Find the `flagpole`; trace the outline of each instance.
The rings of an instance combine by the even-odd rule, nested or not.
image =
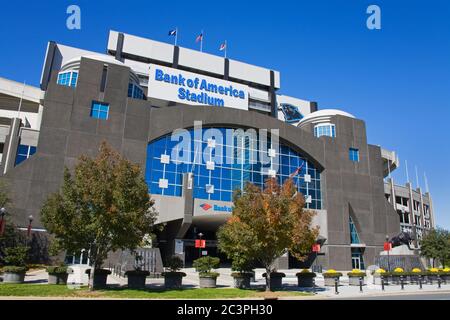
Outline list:
[[[201,39],[200,50],[202,53],[203,49],[203,42],[204,36],[204,32],[202,29],[201,34]]]
[[[225,40],[225,60],[227,57],[227,46],[228,48],[227,44],[227,40]]]
[[[175,46],[177,46],[178,32],[178,27],[176,27],[175,31],[176,29],[175,38]]]

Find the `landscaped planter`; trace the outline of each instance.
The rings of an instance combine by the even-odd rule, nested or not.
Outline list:
[[[349,276],[349,285],[352,286],[359,286],[360,284],[360,277],[358,276]],[[366,277],[362,276],[362,285],[365,285],[365,278]]]
[[[317,275],[313,272],[311,272],[303,270],[303,271],[296,274],[298,281],[298,287],[308,288],[313,287],[314,287],[314,280],[316,276]]]
[[[26,268],[24,267],[15,267],[9,266],[4,268],[3,273],[4,271],[3,278],[3,283],[19,284],[24,282],[26,272]]]
[[[217,280],[218,274],[204,275],[200,274],[199,279],[199,284],[200,288],[216,288],[217,286]]]
[[[339,282],[341,275],[342,277],[342,273],[336,271],[332,269],[331,269],[324,273],[323,272],[324,280],[324,285],[327,286],[335,286],[336,282],[336,278],[337,279],[337,283],[339,286]]]
[[[360,284],[360,278],[362,278],[362,285],[365,285],[365,278],[366,274],[360,270],[358,269],[353,269],[352,272],[347,273],[347,275],[349,279],[349,285],[352,286],[359,286]]]
[[[60,266],[49,266],[51,267],[47,267],[46,271],[48,272],[48,284],[55,285],[65,285],[67,284],[68,274],[68,268],[64,266],[58,267]]]
[[[253,277],[253,273],[233,273],[231,274],[234,280],[234,288],[245,289],[250,289],[251,285],[250,287],[251,278]]]
[[[373,277],[373,284],[377,285],[381,285],[382,283],[382,277],[384,281],[384,285],[389,285],[390,281],[390,277],[388,273],[385,273],[381,274],[375,273]]]
[[[166,289],[181,289],[182,287],[182,278],[186,276],[186,273],[182,272],[165,272],[163,273],[164,279],[164,285]]]
[[[446,282],[444,283],[449,284],[450,282],[450,272],[442,272],[440,275],[441,278],[443,282]]]
[[[433,273],[429,273],[426,275],[427,281],[427,282],[431,284],[439,282],[438,281],[438,274]]]
[[[401,275],[397,274],[392,274],[392,283],[395,285],[401,285],[403,279],[403,284],[407,284],[408,282],[408,275],[406,273]]]
[[[99,270],[95,270],[94,279],[94,288],[102,288],[106,287],[107,283],[107,276],[112,273],[111,272],[110,270],[102,269],[97,269]],[[89,279],[91,274],[91,269],[88,269],[84,272],[89,275]]]
[[[282,278],[286,276],[284,273],[274,272],[273,271],[270,275],[270,287],[272,291],[282,289]],[[265,279],[267,275],[265,272],[262,276],[263,276]]]
[[[137,289],[141,289],[145,288],[146,282],[146,278],[151,274],[147,271],[144,271],[133,270],[125,272],[125,276],[127,276],[127,282],[128,288]]]

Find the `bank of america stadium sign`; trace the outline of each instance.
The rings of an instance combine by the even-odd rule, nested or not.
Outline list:
[[[148,97],[185,104],[194,105],[207,105],[219,107],[227,107],[248,110],[248,86],[232,82],[193,73],[185,71],[157,65],[150,65],[150,71],[148,89]]]

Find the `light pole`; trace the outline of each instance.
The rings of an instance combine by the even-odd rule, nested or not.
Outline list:
[[[32,215],[30,215],[29,218],[29,223],[27,231],[27,235],[29,239],[31,235],[31,229],[32,223],[34,219]]]
[[[199,258],[201,258],[201,253],[202,247],[201,249],[202,245],[201,247],[201,241],[204,234],[200,232],[198,235],[200,240],[199,253]]]
[[[388,264],[388,272],[390,272],[390,243],[387,248]],[[389,243],[389,237],[390,236],[386,235],[386,243]]]
[[[0,207],[0,214],[1,218],[0,223],[0,236],[3,235],[4,231],[5,221],[6,210],[3,206],[1,209]]]

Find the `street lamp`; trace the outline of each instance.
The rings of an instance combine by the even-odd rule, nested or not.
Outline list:
[[[199,253],[199,258],[201,258],[201,249],[202,251],[201,244],[201,240],[204,234],[200,232],[199,234],[198,232],[198,234],[200,240]]]
[[[29,237],[31,236],[31,229],[32,223],[34,219],[32,215],[31,215],[27,218],[29,218],[29,223],[27,231],[28,238]]]
[[[387,260],[388,264],[388,272],[390,272],[390,245],[388,245],[387,250],[388,262]],[[386,243],[389,243],[389,237],[390,236],[386,235]]]
[[[4,231],[5,220],[6,210],[3,206],[1,209],[0,207],[0,214],[1,218],[0,223],[0,235],[3,235]]]

